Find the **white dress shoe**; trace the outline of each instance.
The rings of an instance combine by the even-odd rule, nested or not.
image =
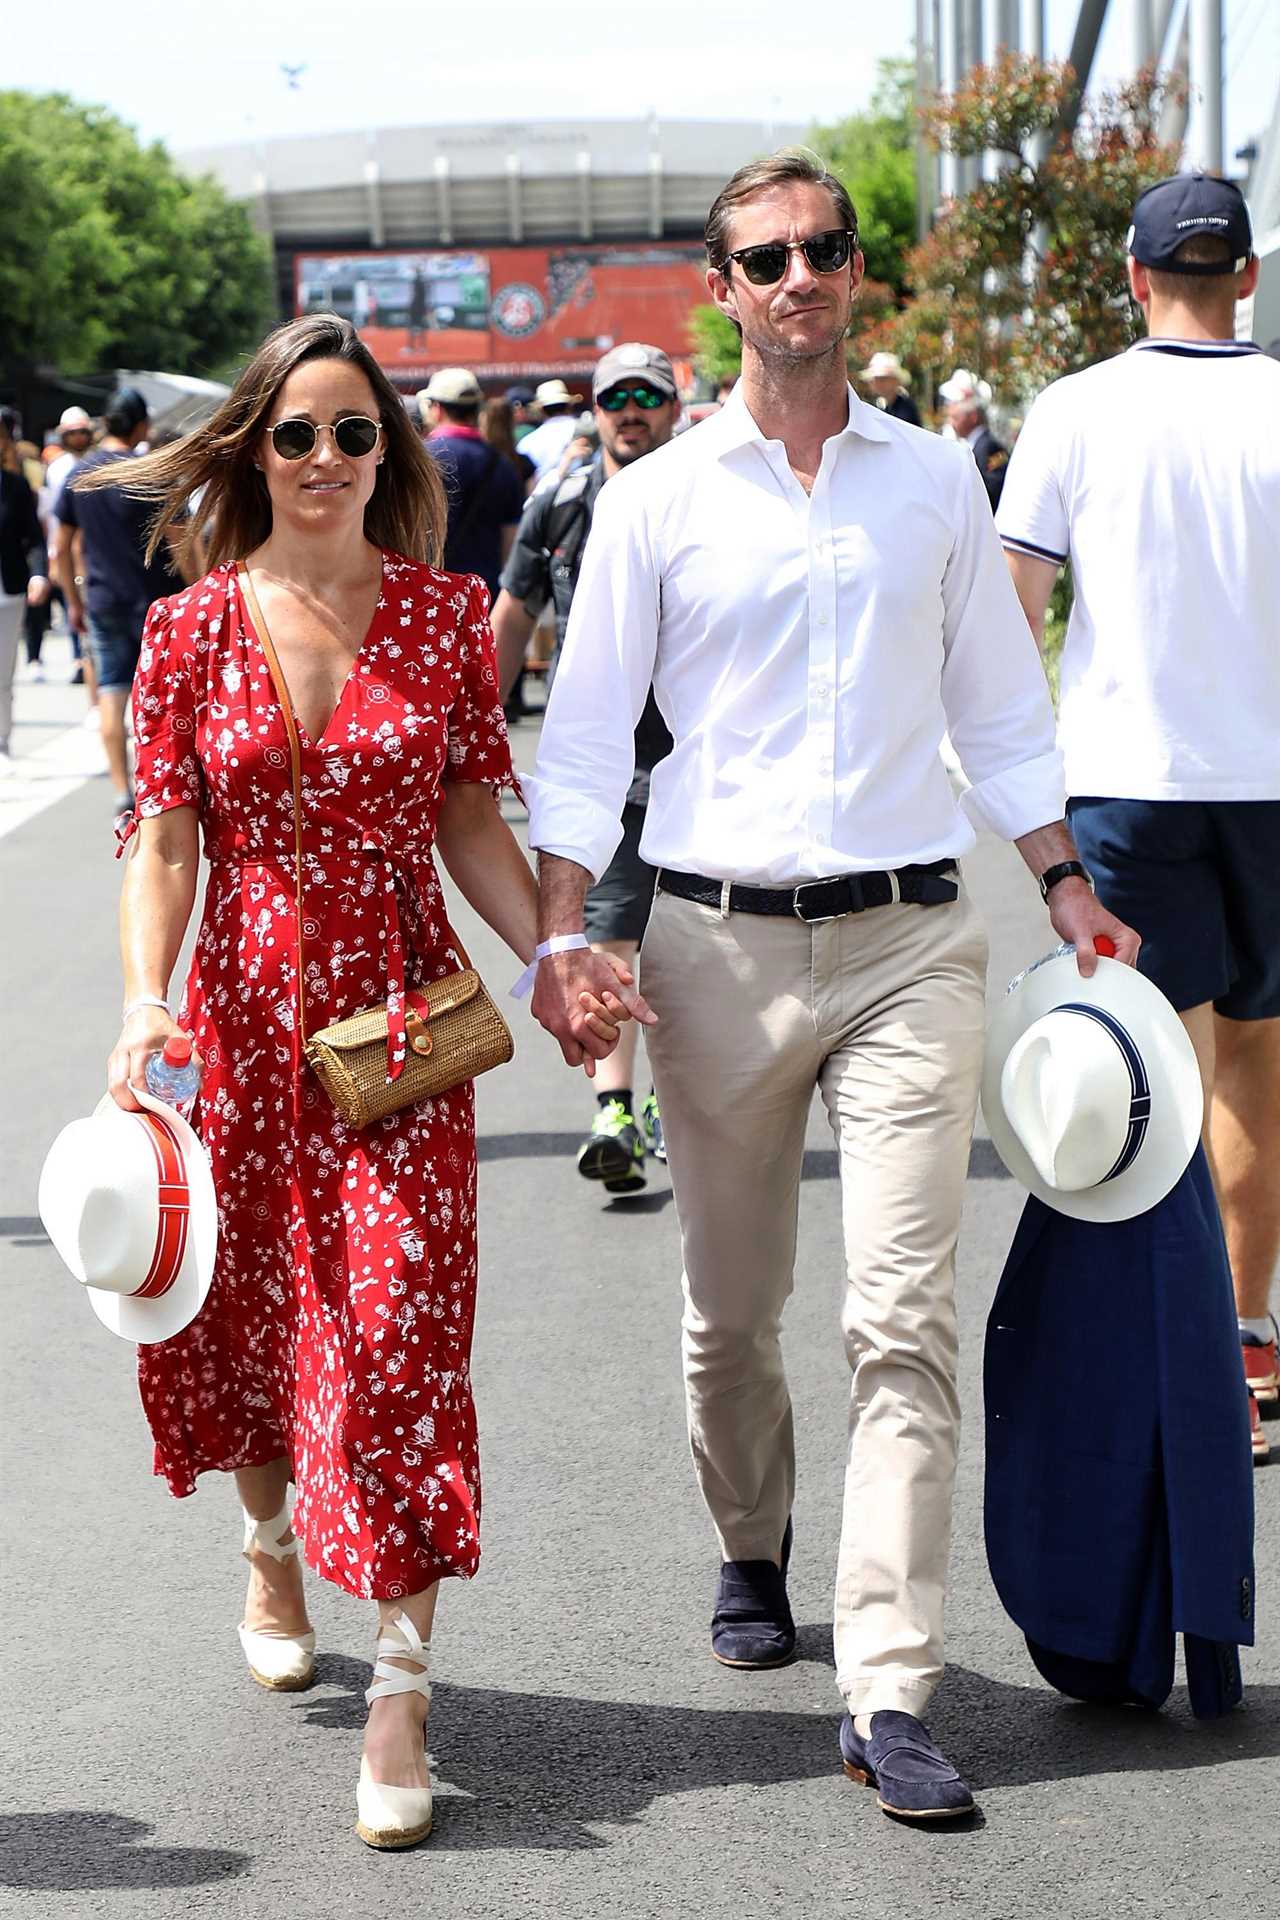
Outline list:
[[[357,1793],[357,1834],[369,1847],[385,1850],[409,1848],[426,1839],[432,1831],[433,1811],[431,1788],[399,1788],[373,1780],[367,1760],[362,1757]],[[366,1693],[367,1704],[394,1693],[417,1692],[429,1701],[432,1694],[428,1677],[429,1643],[423,1642],[409,1617],[402,1611],[390,1625],[404,1642],[384,1636],[377,1641],[373,1683]],[[415,1673],[389,1664],[388,1657],[412,1660],[421,1670]]]
[[[260,1685],[272,1690],[294,1691],[309,1687],[315,1675],[315,1634],[313,1629],[302,1634],[286,1635],[254,1630],[241,1623],[238,1632],[251,1676]],[[272,1520],[259,1522],[246,1512],[243,1552],[246,1559],[257,1550],[280,1562],[296,1557],[301,1549],[296,1538],[281,1546],[280,1536],[290,1531],[291,1525],[288,1502]]]

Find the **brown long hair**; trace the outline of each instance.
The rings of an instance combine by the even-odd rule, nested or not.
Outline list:
[[[480,410],[480,429],[486,442],[515,469],[523,481],[528,477],[528,470],[521,462],[514,435],[512,404],[504,398],[495,397],[487,400]]]
[[[318,359],[342,359],[359,368],[374,389],[386,454],[365,512],[364,531],[370,542],[434,566],[441,564],[448,504],[439,467],[425,449],[406,412],[402,400],[349,321],[331,313],[314,313],[283,324],[267,335],[224,402],[206,422],[176,442],[144,457],[104,464],[73,480],[76,491],[116,486],[133,497],[158,503],[146,552],[152,560],[168,528],[183,515],[193,494],[202,490],[199,512],[189,518],[177,543],[181,559],[194,569],[202,563],[210,568],[241,559],[267,540],[272,526],[270,497],[253,457],[282,384],[299,365]]]

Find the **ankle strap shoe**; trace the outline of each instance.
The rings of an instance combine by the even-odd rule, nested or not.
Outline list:
[[[252,1679],[269,1690],[296,1691],[310,1687],[315,1675],[315,1630],[291,1636],[250,1629],[242,1622],[237,1631]],[[299,1555],[300,1546],[296,1538],[282,1545],[280,1537],[292,1530],[288,1501],[271,1520],[258,1521],[244,1511],[245,1530],[242,1551],[245,1559],[260,1551],[281,1564]]]
[[[357,1835],[369,1846],[377,1850],[396,1850],[417,1846],[431,1834],[433,1821],[433,1804],[431,1788],[397,1787],[375,1781],[370,1774],[367,1761],[362,1757],[357,1793]],[[365,1691],[367,1703],[395,1694],[417,1692],[430,1702],[431,1690],[428,1674],[430,1642],[423,1642],[411,1619],[402,1610],[390,1624],[398,1639],[385,1634],[376,1644],[373,1684]],[[419,1671],[389,1664],[391,1659],[413,1662]]]

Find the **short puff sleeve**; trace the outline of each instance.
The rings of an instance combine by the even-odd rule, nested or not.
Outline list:
[[[201,779],[197,748],[196,646],[191,632],[170,598],[153,602],[145,622],[132,697],[135,761],[136,818],[152,817],[181,806],[200,807]]]
[[[477,575],[467,577],[466,603],[460,617],[457,639],[458,686],[448,719],[447,780],[488,783],[496,793],[507,788],[521,794],[512,760],[505,717],[498,687],[495,643],[489,619],[489,589]]]

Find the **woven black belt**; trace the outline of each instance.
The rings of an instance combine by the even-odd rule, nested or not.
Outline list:
[[[945,859],[929,864],[910,865],[891,872],[869,872],[801,884],[793,889],[771,889],[739,884],[730,885],[726,904],[723,881],[677,871],[659,870],[657,890],[701,904],[735,912],[793,916],[810,924],[898,902],[931,907],[956,901],[958,891],[955,860]]]

